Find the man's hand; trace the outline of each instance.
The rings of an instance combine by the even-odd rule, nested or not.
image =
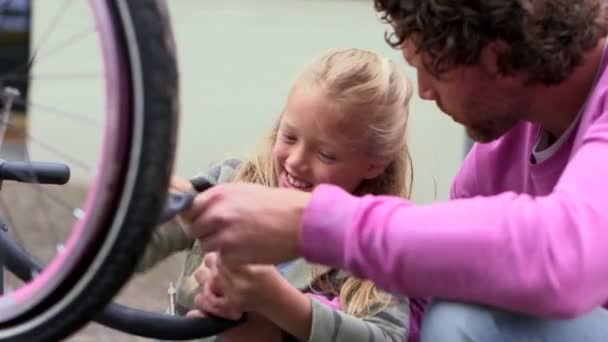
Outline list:
[[[295,190],[270,188],[255,184],[239,183],[218,185],[198,195],[191,206],[180,215],[187,227],[187,234],[200,240],[205,251],[218,251],[227,263],[246,263],[273,264],[297,258],[299,254],[298,246],[303,212],[311,194]]]

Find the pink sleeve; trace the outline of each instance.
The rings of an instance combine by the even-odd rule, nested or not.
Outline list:
[[[437,297],[483,303],[542,316],[560,318],[571,317],[601,305],[608,297],[608,175],[608,124],[597,124],[591,131],[563,174],[552,194],[541,197],[505,193],[490,197],[475,197],[428,205],[413,205],[401,199],[388,197],[354,197],[335,186],[321,185],[314,190],[311,202],[304,215],[301,248],[304,256],[311,261],[345,269],[374,281],[382,288],[391,292],[418,297]]]

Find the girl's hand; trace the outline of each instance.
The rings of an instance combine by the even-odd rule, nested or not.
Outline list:
[[[284,280],[274,266],[262,265],[227,265],[223,264],[220,257],[215,253],[210,253],[205,256],[202,266],[194,276],[202,287],[202,292],[195,297],[195,306],[203,312],[231,319],[238,319],[245,311],[257,311],[264,305],[271,301],[276,294],[275,290],[276,284]]]
[[[260,265],[224,265],[217,254],[213,253],[206,256],[202,266],[195,274],[196,279],[202,287],[202,292],[196,295],[194,302],[196,308],[203,314],[209,314],[235,320],[239,319],[245,311],[258,318],[251,324],[264,331],[270,331],[268,324],[273,324],[286,331],[300,340],[307,340],[310,335],[312,320],[312,306],[309,298],[291,285],[281,276],[274,266]],[[234,335],[242,337],[241,332],[249,331],[246,323],[242,330],[235,331]]]
[[[195,310],[188,313],[189,317],[198,317],[211,315],[232,319],[239,319],[242,315],[244,310],[240,309],[240,306],[235,303],[226,300],[234,291],[229,288],[230,285],[225,281],[227,274],[219,271],[220,263],[218,253],[207,253],[204,257],[200,267],[194,276],[201,286],[202,300],[196,305],[199,310]],[[240,342],[257,341],[281,341],[281,333],[279,328],[272,322],[256,312],[249,312],[245,323],[237,327],[228,330],[220,334],[223,341],[229,342],[236,341]],[[223,305],[217,305],[218,302],[223,303]],[[227,290],[232,292],[227,294]],[[244,290],[242,295],[246,295]]]
[[[190,181],[184,178],[177,176],[172,176],[170,181],[169,190],[169,191],[178,192],[186,192],[193,191],[194,189]]]
[[[187,179],[175,175],[171,177],[168,192],[184,193],[189,192],[194,192],[195,190],[191,182]],[[181,213],[178,213],[174,220],[180,226],[181,226],[184,233],[188,234],[186,226],[182,218],[181,217]]]

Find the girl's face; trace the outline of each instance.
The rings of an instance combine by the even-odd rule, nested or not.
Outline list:
[[[336,185],[352,193],[364,179],[370,179],[379,176],[385,168],[372,162],[365,152],[360,143],[354,143],[360,139],[364,132],[352,125],[337,124],[345,120],[335,120],[340,114],[336,112],[336,107],[319,91],[314,89],[298,87],[293,90],[288,98],[285,110],[281,118],[276,139],[272,150],[279,186],[281,187],[298,189],[304,191],[310,191],[317,185],[323,183]]]

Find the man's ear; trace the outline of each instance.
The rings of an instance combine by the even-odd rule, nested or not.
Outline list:
[[[365,179],[373,179],[381,175],[386,169],[390,163],[390,161],[388,160],[383,160],[379,161],[372,161],[369,165],[366,173],[364,176]]]
[[[503,41],[498,40],[489,43],[481,52],[480,57],[480,65],[483,70],[490,78],[501,81],[521,81],[521,75],[516,74],[505,74],[500,67],[500,57],[509,53],[512,48],[509,44]]]
[[[485,46],[482,50],[480,54],[480,60],[479,58],[480,65],[484,72],[493,77],[501,76],[502,72],[499,65],[499,60],[502,55],[509,52],[511,48],[508,44],[502,41],[492,41]]]

